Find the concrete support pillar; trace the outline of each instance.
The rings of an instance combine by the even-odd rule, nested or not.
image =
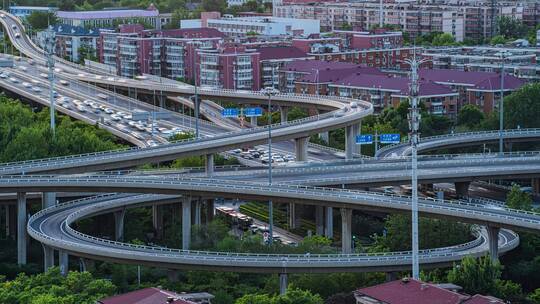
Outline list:
[[[488,234],[489,250],[490,257],[493,261],[497,261],[498,259],[498,244],[500,227],[496,227],[488,226],[487,229]]]
[[[214,218],[214,199],[207,199],[206,202],[206,219],[207,223],[211,222]]]
[[[289,227],[290,229],[294,229],[297,228],[296,221],[296,210],[295,205],[294,203],[290,203],[288,204],[289,216]]]
[[[353,131],[354,149],[353,149],[355,154],[361,154],[361,145],[357,145],[356,142],[356,136],[361,134],[361,123],[353,125]]]
[[[43,209],[51,207],[55,205],[56,205],[56,193],[54,192],[43,192],[42,195],[42,207]]]
[[[532,179],[531,180],[531,185],[533,194],[537,195],[540,194],[540,178],[534,178]]]
[[[68,253],[65,251],[61,251],[63,250],[59,251],[59,262],[60,272],[63,276],[67,276],[68,272],[68,265],[69,260]]]
[[[345,149],[346,159],[349,160],[353,159],[353,154],[355,147],[355,138],[354,127],[352,126],[347,126],[345,130]]]
[[[18,265],[22,265],[26,264],[27,260],[27,238],[28,240],[26,226],[27,222],[26,199],[26,193],[22,192],[18,192],[17,195],[17,249]]]
[[[9,205],[7,204],[5,205],[4,206],[5,214],[4,219],[5,224],[4,228],[6,239],[9,239],[10,235],[10,227],[9,210]]]
[[[282,273],[279,275],[280,287],[280,295],[282,295],[286,293],[288,285],[288,277],[286,273]]]
[[[8,230],[9,228],[8,234],[10,239],[14,240],[16,239],[17,227],[17,208],[16,204],[12,204],[14,205],[9,205],[8,214],[8,219],[7,219],[9,223]]]
[[[320,236],[324,235],[324,211],[323,206],[315,206],[315,213],[316,231],[316,235],[320,235]]]
[[[295,143],[296,161],[307,161],[308,159],[308,145],[309,137],[301,137],[303,138],[299,138],[295,139]]]
[[[437,199],[442,200],[444,200],[444,191],[437,191]]]
[[[207,177],[211,177],[213,175],[214,171],[214,155],[212,154],[207,154],[205,157],[205,172]]]
[[[118,241],[123,241],[124,239],[124,224],[126,209],[121,209],[123,210],[114,212],[115,226],[115,240]]]
[[[287,122],[288,112],[288,107],[280,106],[279,108],[280,112],[280,116],[282,124],[284,122]]]
[[[325,132],[319,133],[319,137],[320,139],[328,144],[329,142],[329,132],[327,131]]]
[[[194,225],[201,225],[201,208],[202,203],[200,198],[194,202]]]
[[[342,252],[343,254],[347,254],[352,252],[352,234],[351,230],[352,218],[352,209],[345,208],[341,208],[340,211],[341,211],[342,227]]]
[[[325,222],[325,236],[330,239],[334,238],[333,237],[333,208],[331,207],[326,207]]]
[[[155,237],[158,239],[162,239],[163,235],[163,206],[159,205],[153,205],[152,208],[152,212],[153,228],[156,234]]]
[[[455,182],[455,191],[457,196],[461,198],[467,198],[470,184],[470,182]]]
[[[51,268],[54,267],[54,252],[53,248],[46,245],[43,245],[44,257],[44,271],[46,271]]]
[[[189,250],[190,245],[191,233],[191,197],[184,197],[182,200],[182,249],[187,250]]]
[[[250,122],[252,126],[257,126],[258,124],[257,120],[257,116],[251,116],[250,118]]]
[[[394,281],[397,280],[397,272],[386,272],[386,282]]]

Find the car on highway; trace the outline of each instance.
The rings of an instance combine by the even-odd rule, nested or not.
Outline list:
[[[33,65],[35,64],[35,61],[33,59],[29,59],[27,60],[28,64]]]
[[[108,114],[114,114],[114,110],[113,110],[109,108],[105,108],[104,112]]]
[[[27,71],[27,68],[24,66],[18,66],[19,69],[23,71]]]
[[[80,106],[77,106],[77,110],[80,112],[86,112],[86,107],[82,105],[78,105]]]
[[[20,33],[15,33],[15,38],[20,38]]]
[[[48,78],[48,75],[45,73],[40,73],[39,76],[46,79]]]
[[[23,87],[28,88],[32,88],[32,84],[31,84],[27,82],[24,82],[22,83]]]
[[[17,29],[17,26],[14,24],[11,26],[13,30]]]
[[[111,119],[115,121],[121,121],[122,119],[119,115],[115,114],[111,114]]]
[[[0,76],[0,78],[4,79],[9,77],[9,76],[3,73],[1,73]]]
[[[65,80],[60,80],[59,83],[65,86],[68,86],[69,84],[69,82]]]
[[[5,14],[0,14],[1,19],[2,18],[5,18]]]
[[[97,97],[101,98],[99,99],[107,100],[108,98],[108,96],[104,94],[97,94]]]
[[[89,106],[90,106],[93,101],[88,99],[87,99],[83,101],[84,105]]]
[[[9,80],[13,83],[19,83],[19,80],[13,77],[10,77]]]

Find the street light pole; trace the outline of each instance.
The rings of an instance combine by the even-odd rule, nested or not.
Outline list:
[[[272,121],[271,100],[272,96],[276,94],[277,90],[272,87],[268,87],[264,89],[264,91],[268,98],[268,112],[269,116],[268,121],[268,164],[269,162],[268,169],[268,185],[271,186],[272,184],[272,167],[273,163],[272,152]],[[273,240],[273,203],[271,199],[268,201],[269,217],[269,244],[272,244]]]
[[[53,29],[49,28],[45,34],[45,45],[47,53],[48,76],[49,80],[50,90],[49,100],[50,104],[50,126],[53,137],[55,136],[55,111],[54,88],[54,54],[55,38],[55,34]]]
[[[501,52],[501,80],[500,87],[499,112],[499,155],[502,156],[504,152],[503,147],[503,131],[504,125],[503,127],[504,107],[504,83],[505,61],[505,52]]]

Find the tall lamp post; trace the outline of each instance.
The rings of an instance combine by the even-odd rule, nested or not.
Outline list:
[[[53,138],[55,135],[55,111],[54,88],[54,63],[55,65],[54,57],[55,37],[55,33],[53,29],[49,28],[45,34],[45,44],[47,59],[49,84],[50,86],[50,93],[49,97],[50,107],[50,127],[52,132]]]
[[[279,91],[273,87],[266,87],[263,91],[268,98],[268,112],[269,116],[268,121],[268,164],[269,162],[268,169],[268,185],[271,186],[272,184],[272,167],[273,163],[272,152],[272,138],[271,140],[272,132],[272,119],[271,102],[272,96],[276,95]],[[268,241],[271,245],[273,241],[273,203],[270,198],[268,202],[269,216],[269,234]]]
[[[412,243],[412,277],[415,279],[419,279],[419,246],[418,211],[418,193],[417,150],[417,146],[419,142],[419,126],[421,117],[420,117],[418,105],[419,88],[418,77],[418,70],[421,64],[430,61],[427,59],[423,59],[417,60],[415,51],[412,59],[407,59],[403,61],[411,67],[411,72],[410,81],[411,81],[409,94],[410,96],[411,104],[409,116],[409,121],[411,152],[411,157],[412,179],[411,183],[412,189]]]
[[[505,61],[507,53],[506,51],[502,51],[500,54],[501,64],[501,73],[500,78],[501,76],[500,88],[499,111],[499,155],[502,156],[504,152],[503,143],[503,133],[504,125],[503,127],[504,105],[504,81],[505,65]]]

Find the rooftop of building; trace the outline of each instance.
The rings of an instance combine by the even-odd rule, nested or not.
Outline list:
[[[110,297],[100,300],[96,303],[101,304],[195,304],[189,301],[183,300],[183,295],[174,292],[161,289],[159,288],[151,287],[130,292],[123,294]]]
[[[425,79],[439,83],[469,86],[473,89],[483,91],[495,91],[501,89],[501,78],[500,73],[492,72],[469,71],[465,71],[449,69],[421,69],[419,72],[420,79]],[[518,78],[512,75],[505,74],[504,79],[504,90],[514,90],[524,85],[525,81]]]
[[[349,75],[342,79],[334,82],[334,85],[366,89],[375,89],[392,92],[394,95],[401,96],[407,96],[409,92],[409,88],[410,80],[406,77],[394,77],[390,75],[371,74],[367,73],[358,72]],[[431,81],[424,80],[419,82],[419,96],[424,97],[441,96],[458,95],[458,93],[453,91],[449,86],[438,84]]]
[[[472,297],[468,295],[462,294],[442,288],[434,284],[427,283],[413,279],[402,279],[360,289],[354,293],[357,298],[366,298],[366,303],[371,297],[371,303],[400,304],[482,304],[504,304],[502,300],[492,297],[477,295]]]
[[[152,5],[147,9],[113,9],[105,10],[83,11],[57,11],[57,18],[74,19],[86,20],[97,19],[105,19],[126,18],[149,17],[156,17],[159,15],[159,11]]]
[[[99,29],[95,29],[87,28],[79,26],[73,26],[65,24],[58,24],[60,25],[56,25],[52,26],[52,28],[56,33],[56,35],[80,36],[99,36],[100,32],[100,30]]]
[[[333,62],[318,60],[296,60],[289,63],[285,64],[281,71],[292,71],[306,74],[297,81],[309,83],[329,83],[339,81],[352,74],[359,73],[366,74],[385,75],[376,68],[370,67],[364,67],[357,64],[342,62]]]
[[[57,7],[41,6],[10,6],[9,9],[12,10],[22,9],[25,10],[58,10],[58,8]]]
[[[261,47],[256,50],[260,53],[260,60],[268,60],[285,59],[304,58],[308,57],[306,53],[299,49],[295,47],[289,46],[270,46],[268,47]]]
[[[227,36],[220,31],[214,28],[203,27],[201,28],[189,28],[179,29],[165,30],[161,31],[162,36],[166,37],[185,38],[189,38],[193,39],[198,38],[223,38]]]

